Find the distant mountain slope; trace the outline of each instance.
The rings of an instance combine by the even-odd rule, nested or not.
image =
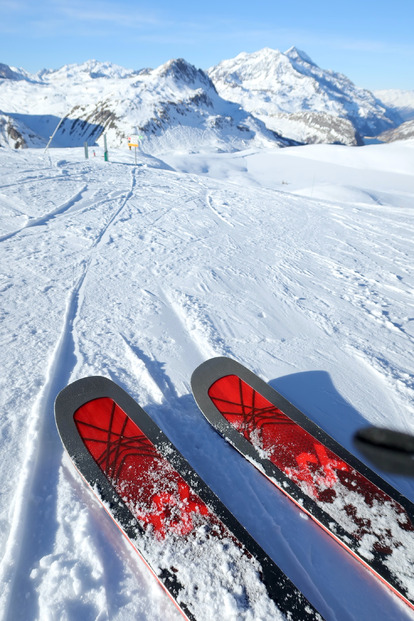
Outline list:
[[[3,79],[17,80],[30,79],[30,74],[26,72],[22,69],[18,69],[14,67],[11,67],[4,63],[0,63],[0,80]]]
[[[15,78],[13,74],[7,74],[0,82],[0,108],[7,116],[24,123],[45,145],[61,118],[66,117],[53,141],[54,146],[81,146],[85,140],[93,145],[105,130],[110,145],[117,146],[127,143],[127,137],[133,133],[142,135],[145,149],[153,153],[164,149],[185,147],[193,150],[207,143],[228,151],[249,146],[282,146],[290,144],[236,104],[222,100],[207,74],[182,59],[170,61],[155,70],[147,69],[139,71],[128,70],[113,64],[90,61],[81,65],[67,65],[56,71],[44,70],[33,76]],[[33,147],[33,142],[29,140],[28,145]]]
[[[56,70],[50,69],[43,69],[35,75],[42,80],[55,81],[63,81],[68,80],[78,84],[96,78],[121,79],[133,76],[140,72],[134,70],[125,68],[116,64],[108,62],[101,62],[94,60],[89,60],[81,64],[68,64]]]
[[[383,102],[387,106],[399,114],[404,121],[414,120],[414,90],[387,89],[389,90],[378,90],[374,91],[375,96]]]
[[[386,142],[393,142],[399,140],[405,140],[414,139],[414,120],[410,120],[405,122],[395,129],[386,131],[378,136],[379,140]]]
[[[283,131],[284,135],[300,140],[303,140],[303,129],[297,126],[299,120],[306,128],[306,141],[317,142],[341,141],[337,139],[336,134],[340,137],[343,133],[342,126],[335,127],[337,120],[348,121],[347,130],[342,141],[354,145],[358,140],[357,134],[371,136],[396,126],[402,121],[397,114],[387,109],[370,91],[358,88],[344,75],[320,68],[303,52],[293,47],[284,53],[267,48],[251,54],[243,53],[232,59],[226,60],[211,68],[208,72],[215,85],[217,90],[222,97],[235,102],[262,120],[270,128],[276,131]],[[322,123],[323,115],[326,120]]]

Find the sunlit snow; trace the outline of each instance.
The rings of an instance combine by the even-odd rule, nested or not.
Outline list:
[[[99,147],[85,161],[83,149],[18,150],[0,148],[1,363],[0,476],[0,618],[6,620],[176,620],[180,614],[73,470],[64,454],[54,423],[53,404],[57,393],[70,381],[93,374],[104,375],[119,383],[143,406],[213,490],[327,620],[410,619],[413,612],[285,498],[266,479],[219,437],[199,412],[189,389],[193,369],[209,357],[227,354],[260,375],[353,453],[353,432],[371,423],[414,433],[413,380],[413,337],[414,141],[356,148],[320,145],[282,149],[252,149],[235,153],[164,151],[156,159],[141,152],[136,165],[129,149],[110,150],[108,163]],[[414,481],[382,473],[400,491],[414,501]]]

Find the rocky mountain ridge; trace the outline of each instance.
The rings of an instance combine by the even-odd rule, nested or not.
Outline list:
[[[137,71],[125,70],[115,65],[90,61],[81,65],[68,65],[56,71],[43,71],[31,77],[20,77],[17,70],[11,69],[12,75],[0,81],[0,110],[3,116],[3,140],[14,146],[34,146],[32,132],[45,144],[62,117],[63,121],[54,139],[54,146],[80,146],[86,141],[92,144],[105,132],[111,146],[125,145],[131,133],[141,135],[144,146],[150,152],[183,147],[192,150],[205,143],[224,150],[245,149],[247,145],[262,146],[284,146],[292,143],[267,128],[264,123],[243,110],[236,104],[223,100],[218,94],[208,74],[181,59],[170,61],[154,70],[148,69]],[[19,144],[13,144],[15,131],[20,134]],[[5,134],[4,125],[14,130]]]
[[[155,69],[127,69],[111,63],[91,60],[81,64],[66,65],[56,70],[45,69],[35,74],[0,63],[0,144],[15,148],[45,146],[62,117],[62,122],[53,140],[53,146],[81,146],[85,141],[94,145],[105,133],[111,146],[126,145],[128,135],[139,135],[143,148],[153,154],[173,149],[197,150],[206,146],[226,151],[250,147],[271,146],[277,147],[300,143],[324,142],[354,145],[361,144],[363,135],[373,136],[396,127],[401,123],[400,117],[368,91],[356,88],[349,79],[338,73],[321,69],[302,51],[292,47],[284,53],[267,48],[252,54],[240,54],[236,58],[220,63],[206,72],[181,59],[171,60]]]

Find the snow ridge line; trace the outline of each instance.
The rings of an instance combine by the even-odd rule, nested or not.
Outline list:
[[[133,193],[136,183],[136,174],[133,168],[130,189],[115,212],[100,232],[92,247],[92,254],[83,263],[83,269],[68,299],[60,336],[50,359],[45,376],[46,380],[38,395],[31,413],[26,441],[25,461],[22,467],[16,489],[14,505],[12,509],[13,516],[4,554],[0,562],[0,584],[8,585],[0,596],[0,610],[3,614],[4,621],[8,620],[8,614],[13,598],[13,592],[18,590],[19,574],[26,576],[32,567],[26,566],[20,573],[25,545],[25,539],[30,537],[30,505],[36,502],[33,492],[41,489],[42,475],[54,465],[57,473],[62,453],[54,425],[53,418],[54,402],[57,395],[68,383],[76,365],[75,342],[73,334],[73,327],[78,316],[81,294],[93,256],[108,229],[120,213]],[[46,464],[42,463],[41,454],[45,445],[49,447],[48,453],[52,452],[52,459],[48,459]],[[86,187],[65,203],[67,209],[73,204],[75,196],[79,199]],[[60,210],[55,210],[55,215],[63,210],[61,205]],[[51,516],[44,515],[46,520]],[[54,216],[48,215],[47,219]]]
[[[82,195],[86,190],[88,186],[86,184],[74,195],[55,209],[41,217],[31,219],[21,228],[6,234],[0,236],[0,242],[11,238],[28,228],[45,224],[51,219],[57,215],[64,213],[66,211],[81,199]]]

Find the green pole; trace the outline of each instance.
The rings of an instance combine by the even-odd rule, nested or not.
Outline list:
[[[104,135],[104,160],[107,161],[108,161],[109,157],[108,155],[107,140],[106,135]]]

